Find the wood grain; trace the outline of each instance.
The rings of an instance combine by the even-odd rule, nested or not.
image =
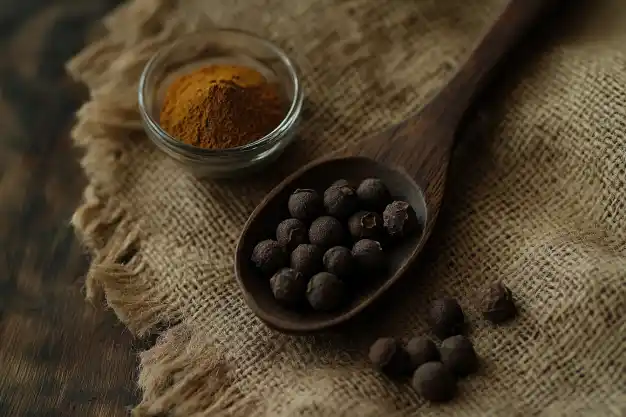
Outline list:
[[[436,96],[411,118],[355,145],[346,147],[325,158],[312,162],[283,181],[265,198],[251,215],[243,230],[235,255],[236,276],[247,304],[258,317],[271,327],[287,333],[306,333],[322,331],[345,323],[371,305],[402,277],[419,255],[434,227],[442,200],[449,161],[457,130],[472,101],[494,74],[493,70],[530,29],[540,15],[548,11],[557,0],[510,0],[499,17],[490,27],[464,63]],[[389,272],[361,287],[354,298],[343,307],[332,313],[308,312],[295,312],[282,307],[273,298],[267,282],[250,263],[250,256],[255,245],[259,240],[272,239],[276,224],[286,217],[285,207],[289,194],[296,189],[315,189],[321,192],[339,178],[357,181],[369,177],[381,178],[396,197],[409,201],[424,225],[424,234],[409,240],[391,252]]]
[[[117,1],[99,0],[80,2],[68,0],[0,0],[0,122],[0,249],[0,416],[42,417],[63,416],[122,416],[127,414],[126,407],[137,401],[133,386],[136,360],[130,335],[109,312],[86,303],[82,291],[82,277],[86,270],[87,258],[76,241],[68,222],[79,200],[85,183],[68,135],[74,113],[86,96],[86,92],[68,80],[64,70],[64,62],[80,50],[94,25]]]

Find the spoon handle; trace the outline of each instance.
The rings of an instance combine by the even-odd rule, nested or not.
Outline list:
[[[548,9],[557,0],[510,0],[497,20],[487,31],[462,66],[449,82],[425,109],[433,112],[444,120],[448,126],[457,126],[460,120],[475,96],[489,79],[492,71],[507,52],[519,42],[521,38],[540,15]]]

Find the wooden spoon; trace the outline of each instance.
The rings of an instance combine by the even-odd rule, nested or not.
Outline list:
[[[441,91],[413,117],[354,145],[348,146],[328,156],[307,165],[287,178],[268,194],[252,214],[245,225],[236,249],[235,260],[235,273],[246,302],[255,314],[270,327],[288,333],[306,333],[327,329],[349,320],[375,301],[399,279],[419,254],[432,231],[441,204],[448,165],[457,127],[473,98],[487,80],[502,57],[519,39],[552,0],[511,0],[463,65]],[[357,181],[374,176],[383,180],[393,195],[410,203],[424,226],[423,234],[408,239],[389,253],[391,267],[389,273],[365,285],[343,308],[331,313],[293,311],[283,307],[274,300],[267,277],[262,277],[250,262],[253,247],[262,239],[275,239],[275,228],[280,221],[288,217],[287,202],[289,195],[296,189],[315,189],[323,192],[330,184],[339,179]]]

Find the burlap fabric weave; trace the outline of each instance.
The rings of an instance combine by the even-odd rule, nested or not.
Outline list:
[[[504,0],[304,0],[194,1],[134,0],[107,17],[107,35],[69,63],[70,72],[91,89],[91,100],[80,110],[73,138],[86,152],[82,163],[90,183],[72,222],[95,257],[87,278],[88,296],[96,301],[102,295],[124,323],[138,335],[165,329],[156,346],[142,353],[139,382],[144,398],[134,411],[137,416],[466,416],[626,416],[626,37],[626,4],[622,1],[562,2],[564,8],[585,7],[580,13],[564,12],[558,35],[533,50],[485,104],[491,123],[467,133],[455,152],[445,205],[425,259],[364,328],[357,325],[341,334],[291,338],[269,330],[245,307],[233,276],[232,253],[246,216],[280,177],[309,160],[409,116],[443,83],[504,4]],[[154,51],[180,34],[214,25],[244,28],[271,38],[287,50],[301,70],[308,99],[300,139],[270,174],[234,183],[196,180],[156,149],[144,135],[137,112],[136,87],[141,68]],[[423,318],[429,301],[444,294],[458,297],[473,323],[471,335],[483,363],[480,374],[461,382],[461,395],[451,405],[428,405],[406,385],[394,383],[370,369],[366,361],[367,345],[380,334],[402,337],[428,332]],[[496,279],[504,279],[516,296],[522,315],[513,325],[497,328],[482,322],[473,302],[477,290]]]

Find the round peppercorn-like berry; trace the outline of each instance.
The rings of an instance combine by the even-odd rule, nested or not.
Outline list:
[[[323,269],[323,265],[322,261],[324,252],[320,247],[310,244],[300,244],[291,252],[291,268],[301,273],[305,278],[309,278],[319,272]]]
[[[454,298],[444,297],[433,302],[430,308],[429,315],[430,323],[434,333],[441,339],[462,333],[465,320],[464,314],[458,302]]]
[[[346,218],[355,212],[358,208],[359,201],[354,189],[346,185],[333,185],[324,192],[323,201],[327,213],[334,217],[342,219]]]
[[[284,247],[288,251],[292,251],[297,246],[308,242],[308,231],[306,225],[301,221],[294,218],[283,220],[277,227],[276,232],[276,238],[279,244]]]
[[[389,236],[395,239],[402,238],[416,230],[419,224],[415,211],[412,208],[407,202],[401,201],[395,201],[386,206],[383,215],[384,226]]]
[[[320,272],[312,277],[308,284],[306,295],[308,301],[312,308],[319,311],[331,311],[339,307],[344,298],[345,292],[345,284],[336,276],[327,272]]]
[[[363,207],[369,210],[378,212],[382,211],[391,200],[391,195],[385,184],[380,179],[374,178],[368,178],[361,182],[356,191],[359,199]]]
[[[323,201],[317,191],[309,189],[296,189],[291,195],[288,200],[288,209],[291,216],[306,223],[308,223],[323,214],[324,207],[323,206]]]
[[[384,269],[386,265],[385,262],[385,255],[379,242],[368,239],[363,239],[353,244],[352,253],[358,267],[361,271],[366,273],[370,272],[378,272]]]
[[[283,268],[270,278],[270,284],[272,292],[276,300],[282,304],[291,307],[295,307],[301,304],[305,299],[306,291],[308,282],[306,278],[300,273],[290,268]]]
[[[482,300],[482,304],[481,309],[485,318],[495,324],[503,323],[512,319],[517,315],[517,309],[514,303],[511,291],[501,282],[496,282],[488,288]]]
[[[408,354],[402,347],[398,341],[394,338],[384,337],[377,340],[372,344],[369,350],[369,360],[375,368],[390,376],[396,377],[404,375],[410,374],[411,370],[410,359]]]
[[[433,402],[446,402],[451,400],[456,393],[457,387],[455,378],[443,364],[439,362],[428,362],[418,367],[413,375],[412,384],[417,393],[427,400]]]
[[[264,274],[271,275],[287,263],[287,254],[278,242],[269,239],[260,242],[255,246],[252,252],[251,259],[255,266],[261,270]]]
[[[426,337],[414,337],[406,344],[406,350],[410,357],[413,370],[417,369],[420,366],[425,363],[439,360],[439,353],[437,347],[433,341]]]
[[[351,235],[356,239],[366,239],[379,240],[383,235],[384,228],[383,227],[383,221],[379,214],[374,212],[360,211],[350,217],[348,223],[348,227]]]
[[[335,246],[326,251],[323,257],[323,263],[326,271],[331,273],[342,279],[352,276],[355,270],[355,262],[350,249],[342,246]]]
[[[478,367],[478,359],[472,343],[464,335],[456,335],[443,340],[440,349],[441,360],[448,370],[453,373],[460,376],[466,376],[476,371]]]
[[[313,221],[309,229],[309,241],[313,244],[319,245],[320,247],[327,248],[341,245],[346,239],[346,233],[341,223],[336,218],[329,216],[322,216]]]

